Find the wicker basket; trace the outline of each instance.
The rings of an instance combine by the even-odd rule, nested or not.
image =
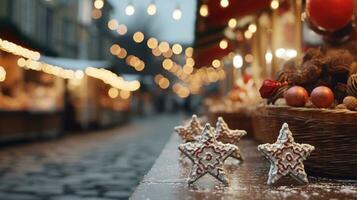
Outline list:
[[[315,146],[315,150],[305,162],[306,170],[313,175],[346,179],[357,179],[357,112],[345,110],[312,109],[308,108],[299,108],[283,106],[259,106],[254,115],[254,126],[255,136],[259,141],[264,143],[268,142],[270,143],[275,142],[282,124],[287,121],[297,143],[307,143]]]
[[[214,125],[216,124],[218,116],[219,117],[223,117],[223,118],[227,124],[231,129],[237,129],[244,130],[249,134],[246,136],[253,136],[252,111],[251,107],[246,107],[241,109],[233,111],[214,111],[210,110],[207,114],[208,118],[208,122]]]

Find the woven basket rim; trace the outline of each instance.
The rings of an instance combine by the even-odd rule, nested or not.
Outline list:
[[[293,111],[310,112],[321,113],[321,114],[325,113],[334,114],[332,113],[341,114],[345,114],[352,115],[357,117],[357,111],[353,111],[346,109],[335,109],[317,108],[313,108],[299,107],[285,106],[269,105],[266,105],[257,107],[263,107],[274,109],[274,108],[281,109],[285,109]]]
[[[257,105],[240,105],[238,106],[234,106],[235,109],[226,109],[228,108],[222,109],[217,109],[209,107],[208,110],[211,113],[227,113],[232,114],[236,113],[247,112],[254,111],[257,107]]]

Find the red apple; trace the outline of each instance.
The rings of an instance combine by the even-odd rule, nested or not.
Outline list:
[[[320,87],[316,87],[311,93],[311,101],[316,107],[321,108],[327,108],[331,106],[333,104],[334,100],[334,95],[331,89],[325,86],[318,86]]]
[[[353,16],[354,10],[354,0],[307,0],[306,5],[306,10],[310,21],[313,25],[329,31],[335,31],[340,29],[346,26],[351,20]]]
[[[308,93],[305,88],[298,86],[293,86],[286,91],[284,96],[287,104],[291,106],[294,106],[299,107],[304,106],[308,99]]]

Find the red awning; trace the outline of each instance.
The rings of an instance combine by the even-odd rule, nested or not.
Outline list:
[[[223,50],[219,48],[219,43],[223,37],[223,31],[227,24],[230,18],[238,18],[248,15],[256,13],[264,9],[269,8],[271,0],[229,0],[229,6],[223,9],[220,4],[220,0],[210,0],[205,2],[208,7],[209,13],[207,17],[198,16],[198,21],[196,25],[196,33],[195,50],[194,55],[197,67],[208,66],[211,64],[212,60],[222,58],[235,49],[234,45],[236,45],[235,41],[230,42],[228,48]]]
[[[251,14],[266,8],[270,6],[270,4],[271,0],[230,0],[229,2],[229,6],[223,9],[220,5],[220,0],[211,0],[207,2],[209,13],[209,15],[205,18],[200,17],[199,20],[203,20],[205,24],[208,24],[207,28],[209,29],[213,29],[213,28],[222,26],[226,26],[229,19],[232,18],[236,17],[236,18]]]

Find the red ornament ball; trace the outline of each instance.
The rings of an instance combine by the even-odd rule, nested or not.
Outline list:
[[[305,88],[304,88],[300,86],[293,86],[286,91],[284,96],[287,104],[291,106],[293,106],[300,107],[305,105],[308,100],[308,93]]]
[[[327,108],[331,106],[333,104],[334,100],[334,95],[331,89],[325,86],[318,86],[320,87],[316,87],[311,93],[311,101],[316,107],[321,108]]]
[[[354,0],[307,0],[306,4],[306,8],[307,14],[311,23],[315,26],[329,31],[335,31],[340,29],[346,26],[351,20],[353,16],[354,10]]]

